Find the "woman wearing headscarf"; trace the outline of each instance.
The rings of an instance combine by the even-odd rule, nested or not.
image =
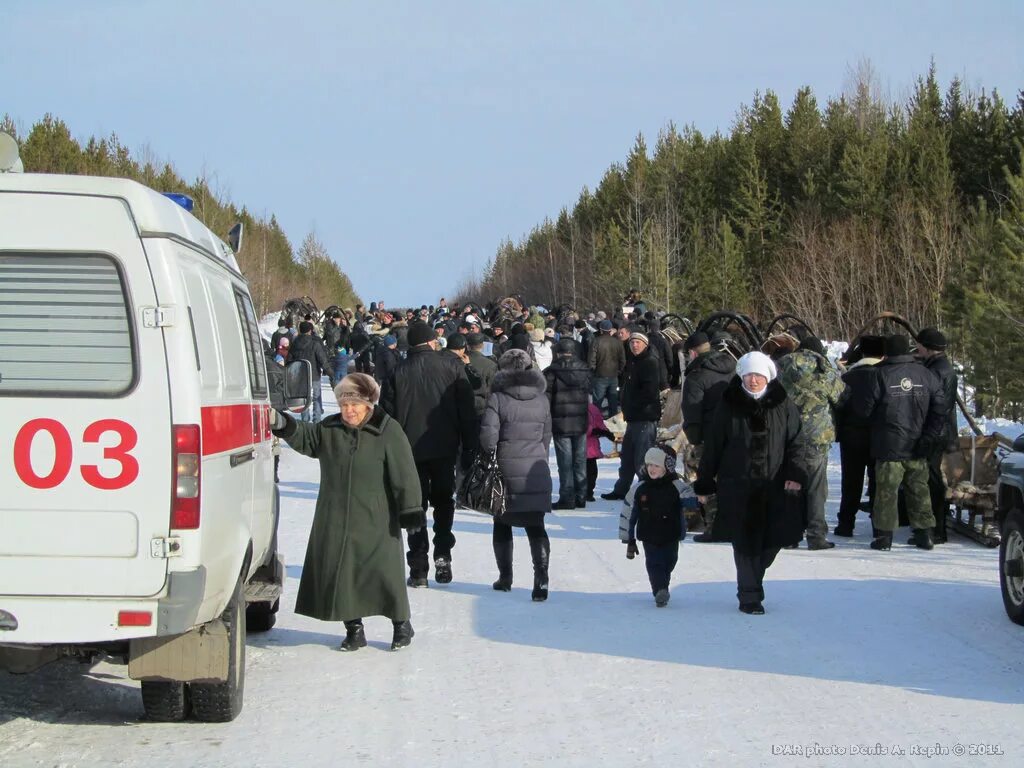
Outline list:
[[[343,621],[347,632],[340,650],[353,651],[366,645],[362,617],[378,614],[392,619],[394,632],[391,648],[397,650],[410,644],[413,635],[406,586],[402,528],[415,529],[425,524],[419,480],[410,446],[401,426],[377,406],[380,390],[372,376],[355,372],[345,377],[334,389],[341,412],[316,423],[300,423],[275,410],[272,424],[275,434],[286,440],[293,449],[320,462],[320,486],[296,602],[296,613],[327,621]]]
[[[800,414],[778,381],[776,367],[768,355],[755,351],[743,355],[737,363],[736,374],[725,391],[709,427],[705,427],[704,448],[694,488],[702,503],[708,495],[718,493],[718,515],[731,534],[737,577],[739,609],[748,614],[764,614],[763,576],[782,548],[800,542],[805,528],[800,492],[806,480],[807,452],[801,432]]]
[[[550,544],[544,525],[544,515],[551,511],[552,481],[548,461],[552,432],[545,378],[533,364],[527,352],[511,348],[501,356],[482,421],[480,443],[483,452],[497,450],[497,460],[505,481],[506,512],[494,520],[493,546],[500,577],[492,586],[497,591],[511,591],[513,575],[513,526],[525,528],[530,545],[534,569],[533,601],[547,600]]]

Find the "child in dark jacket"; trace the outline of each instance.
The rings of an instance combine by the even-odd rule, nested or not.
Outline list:
[[[692,488],[675,473],[675,454],[672,448],[655,446],[645,453],[645,467],[640,480],[628,493],[624,510],[629,509],[628,527],[625,533],[628,560],[638,554],[637,539],[643,542],[646,567],[656,606],[663,607],[669,602],[669,580],[678,560],[679,544],[686,535],[685,508],[697,508],[698,502]]]

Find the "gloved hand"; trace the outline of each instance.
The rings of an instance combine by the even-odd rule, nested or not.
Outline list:
[[[639,552],[636,540],[632,538],[627,545],[626,559],[634,559]]]
[[[286,426],[288,420],[286,416],[276,409],[272,408],[270,415],[270,425],[272,430],[279,430]]]

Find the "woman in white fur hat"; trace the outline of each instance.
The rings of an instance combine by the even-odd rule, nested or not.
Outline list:
[[[764,614],[763,576],[781,548],[801,541],[806,524],[800,492],[806,480],[807,448],[802,437],[799,412],[777,380],[776,366],[767,355],[756,351],[743,355],[737,363],[736,376],[728,386],[709,426],[705,428],[704,450],[694,488],[702,502],[708,495],[717,494],[718,502],[716,529],[720,524],[730,533],[737,573],[739,609],[748,614]]]

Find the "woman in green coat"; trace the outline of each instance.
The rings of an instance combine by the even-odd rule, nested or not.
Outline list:
[[[356,373],[345,377],[334,390],[341,412],[316,423],[301,423],[275,410],[273,430],[298,452],[321,461],[321,481],[295,608],[297,613],[326,621],[344,620],[347,633],[340,650],[352,651],[367,645],[361,617],[382,614],[394,623],[393,651],[410,644],[413,633],[406,587],[402,528],[415,529],[425,524],[420,486],[411,448],[402,428],[377,405],[380,389],[371,376]]]

